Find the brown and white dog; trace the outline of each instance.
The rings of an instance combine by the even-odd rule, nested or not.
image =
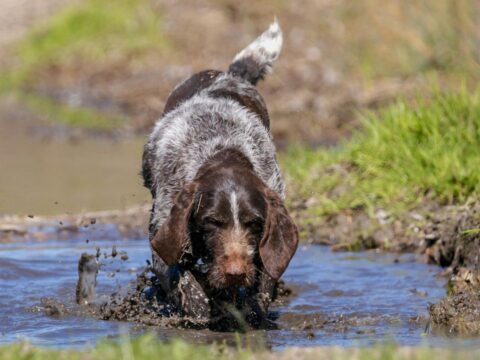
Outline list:
[[[153,203],[149,228],[154,270],[165,292],[171,291],[176,285],[174,273],[189,271],[200,285],[212,304],[217,298],[233,302],[239,293],[260,301],[259,311],[265,312],[274,295],[276,283],[287,267],[298,245],[298,230],[284,205],[284,186],[276,158],[275,149],[269,129],[269,116],[264,102],[254,85],[268,73],[282,46],[282,34],[279,26],[275,21],[264,33],[235,57],[227,72],[209,70],[197,73],[177,86],[168,98],[162,118],[157,123],[144,149],[142,174],[145,186],[151,191]],[[189,313],[188,309],[180,309],[185,313]]]

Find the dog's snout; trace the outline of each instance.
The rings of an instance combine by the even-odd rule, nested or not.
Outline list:
[[[244,262],[240,259],[233,259],[235,260],[228,261],[225,265],[225,276],[228,284],[233,285],[240,285],[245,281],[246,277],[246,266]]]
[[[230,276],[239,276],[245,273],[245,267],[244,263],[240,260],[235,260],[227,262],[225,269],[225,273]]]

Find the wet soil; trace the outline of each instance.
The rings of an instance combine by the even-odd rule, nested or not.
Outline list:
[[[108,303],[114,293],[121,299],[135,299],[129,295],[138,293],[139,280],[149,258],[149,249],[144,240],[97,240],[93,243],[85,243],[84,234],[73,235],[68,242],[58,241],[0,244],[0,275],[5,291],[0,303],[0,329],[2,342],[10,342],[24,336],[36,344],[62,346],[82,346],[94,343],[101,337],[116,337],[125,332],[132,334],[154,331],[162,338],[181,337],[193,342],[224,341],[233,345],[237,342],[235,334],[198,329],[185,329],[185,324],[172,317],[159,316],[156,308],[149,308],[148,302],[141,303],[145,313],[135,312],[139,307],[135,302],[123,307],[126,321],[100,320],[102,304]],[[419,263],[412,255],[378,254],[374,252],[346,253],[331,252],[327,247],[301,246],[283,279],[292,292],[271,306],[271,315],[279,329],[266,331],[250,331],[242,337],[242,341],[278,349],[289,346],[336,345],[349,346],[374,343],[384,339],[393,339],[401,344],[412,345],[428,341],[443,343],[446,338],[436,335],[422,336],[427,323],[429,302],[436,301],[443,296],[444,279],[437,277],[439,268]],[[77,305],[75,291],[77,280],[77,262],[82,253],[98,256],[99,269],[95,299],[86,305]]]
[[[479,227],[480,221],[480,203],[470,203],[458,209],[455,217],[443,221],[437,224],[432,233],[436,236],[436,240],[427,250],[427,255],[432,262],[447,266],[446,272],[450,274],[447,296],[438,303],[431,306],[430,311],[432,322],[438,329],[457,334],[480,336],[480,231]]]
[[[38,216],[30,214],[26,215],[0,215],[0,243],[28,243],[32,241],[46,242],[50,240],[67,241],[80,238],[90,244],[100,239],[113,241],[127,239],[144,239],[147,235],[149,206],[133,206],[125,210],[88,212],[78,215]]]

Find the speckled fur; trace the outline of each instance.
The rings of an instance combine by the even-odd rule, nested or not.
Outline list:
[[[150,226],[150,240],[168,217],[175,197],[184,186],[195,178],[200,167],[222,149],[234,149],[240,151],[249,159],[257,176],[270,188],[284,198],[284,185],[276,158],[276,152],[269,129],[259,114],[252,111],[233,98],[218,95],[224,93],[234,93],[252,99],[263,107],[265,114],[267,114],[264,102],[252,83],[236,74],[224,73],[216,77],[215,81],[192,96],[180,102],[157,122],[144,149],[143,170],[145,185],[152,192],[153,202]],[[154,266],[160,271],[164,271],[165,267],[154,253]],[[245,53],[250,57],[253,49],[251,45]],[[272,59],[277,57],[281,48],[275,48],[276,55]],[[238,54],[234,61],[242,61]],[[267,51],[262,47],[263,54]]]
[[[256,114],[252,113],[235,101],[229,99],[209,98],[208,89],[183,103],[176,109],[168,114],[157,123],[145,149],[155,155],[152,165],[152,186],[155,190],[154,211],[152,219],[155,224],[155,229],[165,221],[169,214],[174,197],[186,184],[194,179],[200,167],[220,150],[231,148],[241,151],[251,162],[257,175],[271,188],[284,196],[284,186],[275,155],[275,148],[270,133],[263,125]]]

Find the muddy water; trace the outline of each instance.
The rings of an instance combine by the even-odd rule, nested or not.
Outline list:
[[[101,210],[118,209],[147,200],[147,193],[141,184],[140,171],[142,148],[145,139],[141,137],[119,141],[108,139],[93,139],[83,136],[76,138],[61,136],[52,136],[52,132],[61,132],[62,129],[40,128],[18,115],[18,110],[11,116],[0,103],[0,214],[27,214],[42,215],[68,213],[77,213],[84,210]]]
[[[440,341],[431,335],[423,336],[427,321],[427,304],[438,300],[444,293],[444,280],[437,277],[438,268],[415,262],[412,256],[400,256],[370,253],[334,253],[321,246],[300,247],[284,277],[288,287],[294,292],[283,304],[276,304],[272,309],[280,330],[250,332],[245,338],[246,342],[279,349],[286,346],[339,345],[346,346],[363,345],[383,340],[394,340],[401,344],[410,345]],[[2,293],[0,300],[0,342],[5,343],[25,338],[36,344],[56,346],[81,346],[94,343],[104,337],[116,337],[123,333],[135,334],[154,330],[161,338],[180,337],[196,342],[225,341],[235,343],[235,335],[208,331],[149,328],[135,324],[110,321],[101,321],[85,314],[75,304],[75,288],[77,277],[77,261],[82,252],[95,253],[98,246],[101,250],[102,266],[98,277],[97,296],[122,290],[141,271],[149,257],[149,249],[143,241],[135,240],[86,242],[80,234],[69,242],[40,242],[28,244],[0,244],[0,278]],[[116,246],[118,255],[114,258],[102,254],[111,254],[112,245]],[[64,311],[63,305],[69,308],[69,312]]]

